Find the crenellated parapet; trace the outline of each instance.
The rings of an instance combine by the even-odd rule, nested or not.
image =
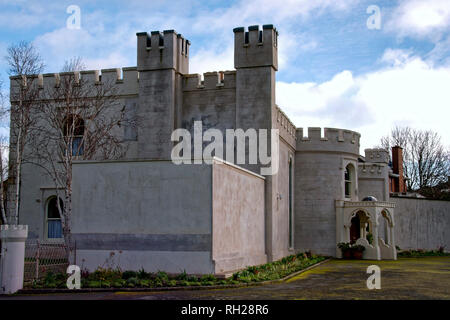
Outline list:
[[[174,69],[183,74],[187,74],[189,71],[189,50],[190,44],[189,40],[185,39],[181,34],[177,34],[174,30],[166,30],[162,32],[158,31],[152,31],[150,34],[146,32],[141,32],[137,33],[137,66],[139,71],[149,70]]]
[[[365,161],[368,162],[379,163],[383,163],[388,164],[389,162],[389,153],[386,149],[380,148],[373,148],[371,149],[365,149]]]
[[[324,135],[321,134],[321,128],[317,127],[308,128],[308,135],[305,137],[303,128],[297,128],[296,133],[297,138],[296,143],[296,150],[299,151],[328,152],[341,152],[359,155],[360,135],[358,132],[343,129],[331,128],[324,128]]]
[[[21,86],[31,86],[42,91],[39,97],[42,98],[50,93],[52,89],[56,88],[64,84],[65,79],[70,79],[70,82],[74,85],[92,86],[106,84],[110,86],[114,86],[117,95],[138,95],[138,89],[139,75],[136,67],[126,67],[122,68],[95,70],[91,70],[71,72],[53,73],[25,76],[10,76],[11,100],[12,102],[17,100],[19,90]]]
[[[290,120],[287,116],[279,107],[280,106],[275,105],[275,114],[276,120],[273,125],[273,128],[279,130],[279,135],[290,144],[291,144],[294,149],[295,149],[296,142],[295,140],[297,139],[296,134],[296,128],[295,126]]]
[[[386,163],[379,163],[366,162],[362,163],[358,163],[358,177],[361,179],[373,178],[376,179],[384,179],[388,177],[389,168]]]
[[[183,91],[204,90],[213,90],[228,89],[232,89],[236,88],[236,71],[217,71],[213,72],[208,72],[203,74],[203,80],[201,74],[191,74],[183,75]]]

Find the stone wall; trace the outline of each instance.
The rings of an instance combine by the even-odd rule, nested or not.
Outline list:
[[[395,219],[395,238],[396,244],[402,249],[419,249],[434,250],[443,245],[446,251],[450,251],[450,201],[444,201],[421,199],[394,197],[389,199],[396,204],[394,219]]]

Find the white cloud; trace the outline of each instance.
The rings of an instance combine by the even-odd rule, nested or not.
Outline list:
[[[387,24],[388,29],[397,33],[401,36],[407,36],[439,38],[442,32],[448,31],[450,24],[450,5],[448,0],[429,0],[425,1],[421,0],[403,0],[400,4],[394,11]]]
[[[382,60],[390,65],[378,71],[355,77],[348,71],[344,71],[336,75],[329,81],[322,83],[277,83],[277,102],[298,127],[318,126],[323,127],[342,127],[362,133],[361,150],[378,144],[381,137],[389,133],[391,128],[396,125],[408,125],[422,129],[431,129],[437,131],[442,137],[444,143],[450,146],[450,137],[448,129],[450,93],[447,86],[450,81],[450,68],[446,67],[435,68],[418,57],[410,56],[406,52],[387,50]]]
[[[190,57],[189,64],[190,73],[197,73],[202,74],[206,72],[217,71],[234,70],[234,46],[226,46],[223,50],[213,49],[203,49],[198,51],[195,55]]]
[[[120,29],[107,32],[102,31],[92,32],[89,28],[73,29],[61,28],[37,37],[34,42],[40,51],[47,64],[46,68],[47,72],[52,72],[59,71],[63,66],[65,61],[75,56],[81,56],[85,64],[89,69],[95,69],[119,67],[131,66],[135,65],[135,48],[136,36],[128,27],[120,26]],[[128,54],[133,51],[133,54]]]

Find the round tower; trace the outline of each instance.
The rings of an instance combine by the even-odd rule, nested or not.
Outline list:
[[[335,201],[339,200],[358,201],[357,171],[358,165],[360,134],[349,130],[329,128],[324,128],[324,135],[321,134],[321,128],[308,128],[308,134],[306,138],[302,128],[297,128],[297,132],[295,163],[295,211],[295,249],[300,250],[310,250],[316,253],[334,256],[336,252],[336,224]]]

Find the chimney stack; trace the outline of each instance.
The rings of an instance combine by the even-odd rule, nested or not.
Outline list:
[[[392,165],[393,173],[399,175],[399,178],[395,180],[395,184],[394,188],[395,192],[399,192],[402,193],[406,192],[406,186],[404,181],[403,170],[403,160],[402,147],[398,146],[394,146],[393,148],[392,146]]]

